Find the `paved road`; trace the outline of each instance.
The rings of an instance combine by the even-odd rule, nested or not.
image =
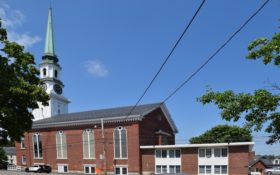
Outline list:
[[[38,173],[29,173],[17,171],[12,171],[0,170],[0,175],[38,175]],[[43,175],[65,175],[65,173],[61,174],[62,173],[51,173],[49,174],[45,173],[40,174]],[[73,174],[67,173],[67,175],[79,175],[77,174]]]

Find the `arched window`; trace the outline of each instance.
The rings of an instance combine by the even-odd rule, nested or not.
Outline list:
[[[95,158],[95,154],[94,139],[94,133],[91,129],[87,129],[83,131],[83,158],[86,159],[91,159]]]
[[[58,131],[56,134],[56,142],[57,158],[60,159],[66,159],[67,157],[67,149],[66,136],[64,132],[62,131]]]
[[[125,128],[123,127],[117,127],[116,129],[115,127],[114,134],[114,157],[118,159],[118,158],[122,159],[123,158],[127,158],[127,132]]]
[[[43,68],[43,76],[46,76],[47,72],[47,69],[45,68]]]
[[[35,133],[33,136],[33,144],[34,158],[42,158],[42,152],[43,152],[42,148],[42,144],[41,135],[39,133]]]
[[[56,69],[54,72],[55,78],[59,77],[58,76],[58,73]]]

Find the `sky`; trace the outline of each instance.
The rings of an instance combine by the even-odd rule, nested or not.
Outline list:
[[[20,43],[35,56],[36,64],[40,64],[44,49],[48,10],[51,4],[53,11],[53,21],[55,40],[55,51],[62,69],[62,80],[65,86],[64,95],[71,100],[69,107],[69,112],[74,112],[131,105],[135,104],[167,56],[201,2],[193,0],[188,1],[180,0],[175,1],[165,0],[145,0],[139,1],[123,0],[117,1],[65,0],[55,1],[43,0],[39,1],[35,0],[24,1],[20,0],[12,0],[8,1],[0,1],[0,15],[8,32],[9,39]],[[242,126],[243,120],[236,123],[223,121],[220,116],[220,111],[214,104],[203,105],[196,99],[203,95],[209,86],[216,91],[222,91],[230,89],[236,92],[246,92],[250,93],[259,88],[269,88],[269,83],[278,83],[279,68],[271,64],[265,66],[260,60],[255,61],[246,59],[247,49],[248,44],[253,40],[260,37],[271,37],[275,32],[279,32],[280,1],[271,0],[263,10],[200,72],[176,94],[165,103],[179,131],[176,137],[176,143],[187,143],[191,137],[197,136],[219,124],[233,124]],[[180,43],[140,104],[161,102],[172,92],[230,37],[251,15],[265,1],[259,0],[252,1],[236,0],[224,1],[214,0],[206,2]],[[280,144],[266,145],[267,133],[261,132],[253,132],[256,154],[280,154]]]

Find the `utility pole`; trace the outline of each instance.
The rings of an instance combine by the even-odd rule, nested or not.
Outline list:
[[[103,151],[103,166],[104,174],[107,175],[107,168],[106,165],[107,167],[106,160],[106,142],[105,137],[104,124],[103,119],[101,119],[101,123],[102,135]]]

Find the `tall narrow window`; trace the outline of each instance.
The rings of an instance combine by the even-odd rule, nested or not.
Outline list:
[[[92,130],[88,129],[87,129],[83,131],[83,155],[84,159],[91,159],[95,158],[95,154],[94,141],[94,134]]]
[[[66,136],[64,132],[62,131],[58,131],[56,134],[56,142],[57,158],[60,159],[66,159],[67,157],[67,149]]]
[[[115,128],[114,133],[114,152],[115,158],[127,158],[127,134],[126,129],[122,127],[117,127],[119,128]]]
[[[33,136],[33,144],[34,158],[42,158],[42,146],[41,135],[39,133],[35,133]]]
[[[23,149],[25,148],[25,138],[23,137],[21,137],[21,143],[20,141],[21,149]]]
[[[47,72],[46,68],[43,68],[43,76],[46,76]]]

